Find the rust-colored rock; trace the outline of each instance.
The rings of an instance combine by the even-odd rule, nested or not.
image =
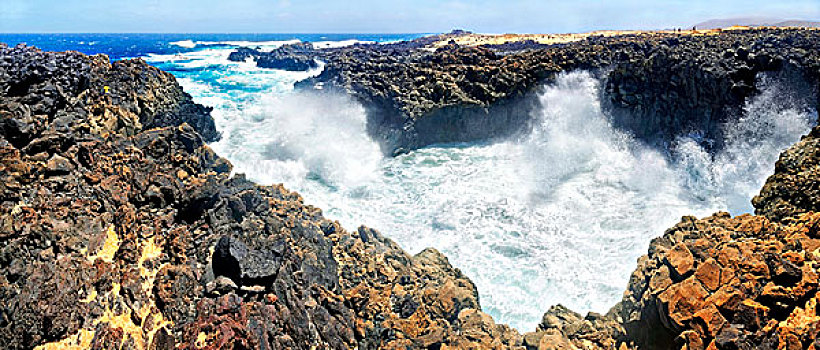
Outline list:
[[[411,257],[378,231],[363,226],[352,233],[322,216],[321,210],[304,204],[301,197],[280,185],[259,187],[238,174],[231,176],[231,166],[204,143],[217,137],[206,107],[193,103],[170,76],[138,60],[111,63],[103,56],[88,57],[77,53],[44,53],[27,47],[0,47],[0,294],[0,337],[4,348],[132,348],[187,349],[262,348],[405,349],[409,348],[560,349],[818,349],[820,322],[818,304],[820,241],[818,127],[782,155],[774,174],[754,202],[759,216],[718,213],[702,219],[687,217],[651,242],[647,255],[640,258],[621,302],[605,315],[590,313],[583,316],[558,305],[548,310],[536,331],[523,335],[482,313],[475,285],[434,248]],[[437,53],[443,64],[454,65],[476,55],[505,64],[516,62],[476,50]],[[816,62],[817,50],[805,51],[802,60]],[[545,73],[558,68],[542,67]]]
[[[683,244],[676,245],[667,253],[665,262],[670,266],[672,272],[675,274],[676,278],[681,279],[685,276],[687,276],[694,270],[694,257],[687,247]]]

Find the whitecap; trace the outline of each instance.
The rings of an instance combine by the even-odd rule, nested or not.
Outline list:
[[[181,41],[177,41],[168,43],[171,45],[177,46],[190,49],[194,48],[198,45],[191,40],[183,40]]]

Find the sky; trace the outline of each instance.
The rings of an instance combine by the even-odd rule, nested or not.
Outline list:
[[[587,0],[562,1],[510,0],[357,0],[339,1],[317,0],[36,0],[0,0],[0,32],[13,33],[40,32],[62,32],[221,33],[425,33],[446,32],[458,28],[484,33],[553,33],[580,32],[599,29],[660,29],[689,26],[709,19],[756,16],[785,19],[820,20],[820,0],[623,0],[619,1]]]

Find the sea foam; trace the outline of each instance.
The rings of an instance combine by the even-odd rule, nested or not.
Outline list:
[[[236,170],[263,184],[283,183],[351,230],[364,223],[383,232],[413,254],[429,246],[439,249],[477,284],[483,308],[500,322],[508,323],[523,331],[532,331],[550,306],[560,303],[580,312],[605,312],[620,299],[636,259],[646,252],[648,242],[686,215],[704,216],[723,209],[739,214],[750,210],[749,200],[772,170],[778,153],[808,131],[815,115],[773,97],[778,90],[774,82],[762,82],[763,93],[749,101],[741,121],[727,126],[727,146],[718,154],[710,155],[689,139],[679,139],[669,157],[632,139],[629,135],[612,127],[598,100],[600,83],[587,72],[562,73],[539,97],[544,108],[532,117],[537,121],[531,134],[503,142],[433,146],[391,158],[383,158],[376,144],[367,135],[365,109],[349,97],[331,94],[293,92],[293,83],[320,71],[288,73],[256,68],[250,63],[227,63],[226,51],[205,49],[202,53],[185,53],[199,63],[165,62],[197,101],[215,107],[214,116],[224,139],[211,146],[234,164]]]

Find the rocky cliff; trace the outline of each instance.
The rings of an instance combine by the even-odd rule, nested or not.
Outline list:
[[[2,348],[214,348],[373,348],[426,347],[438,344],[505,346],[520,344],[520,335],[479,312],[478,294],[473,284],[434,249],[411,256],[376,231],[363,227],[352,233],[322,217],[320,210],[303,204],[300,196],[279,186],[259,187],[238,175],[230,177],[231,165],[208,148],[202,134],[215,135],[207,108],[193,103],[172,77],[138,60],[109,63],[105,56],[88,57],[77,53],[44,53],[27,47],[0,48],[0,160],[0,327]]]
[[[722,212],[703,219],[687,217],[650,244],[648,254],[640,259],[622,301],[606,314],[580,315],[557,305],[546,312],[537,330],[522,335],[482,313],[475,285],[433,248],[411,257],[379,232],[362,226],[353,233],[324,218],[319,209],[304,205],[299,195],[278,186],[258,186],[231,172],[231,164],[217,155],[205,143],[217,137],[207,108],[193,103],[172,77],[138,60],[109,63],[105,56],[88,57],[77,53],[44,53],[28,47],[0,49],[0,314],[0,343],[5,348],[265,348],[364,348],[669,349],[816,349],[820,319],[817,303],[820,237],[813,189],[817,188],[818,127],[782,155],[772,176],[754,202],[759,216],[730,217]]]
[[[434,44],[464,34],[455,33],[434,42],[419,39],[403,46],[367,45],[331,50],[314,50],[313,56],[326,62],[325,70],[318,76],[298,84],[301,88],[334,87],[347,91],[363,103],[368,113],[368,130],[373,138],[381,141],[383,150],[389,154],[437,143],[482,140],[509,136],[528,129],[539,107],[538,88],[551,81],[558,72],[584,68],[597,72],[603,82],[602,101],[611,116],[614,125],[651,144],[660,145],[680,135],[700,134],[708,147],[720,148],[722,141],[722,124],[737,119],[746,99],[758,92],[756,82],[759,72],[769,72],[783,76],[794,86],[801,86],[811,108],[817,103],[820,32],[815,30],[783,29],[760,29],[755,30],[712,31],[694,34],[662,33],[647,33],[612,36],[590,36],[583,40],[555,45],[516,43],[470,47],[454,44],[440,46]]]

